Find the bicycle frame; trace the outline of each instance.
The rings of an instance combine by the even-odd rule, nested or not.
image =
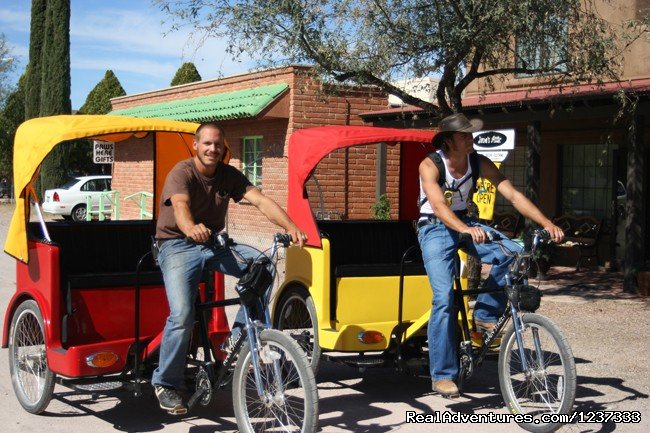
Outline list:
[[[461,319],[463,336],[462,334],[461,350],[469,356],[469,360],[472,365],[480,366],[490,347],[505,326],[509,318],[513,318],[513,325],[523,370],[528,370],[528,362],[524,353],[522,335],[523,330],[518,306],[509,299],[505,310],[499,318],[493,331],[485,336],[480,347],[476,350],[472,350],[472,341],[466,307],[463,301],[463,296],[500,292],[504,290],[503,288],[489,289],[462,289],[460,278],[456,276],[454,280],[455,287],[454,297]],[[515,254],[513,263],[509,271],[505,276],[506,287],[514,286],[513,276],[522,268],[524,259],[533,255],[541,240],[540,234],[536,232],[533,238],[530,253]],[[525,272],[519,276],[524,284],[528,284],[527,274]],[[536,348],[538,355],[542,352],[538,338],[535,338]],[[490,240],[496,242],[499,240]]]
[[[270,328],[271,321],[268,305],[268,291],[258,299],[264,316],[264,323],[252,315],[251,307],[242,304],[245,319],[244,333],[240,334],[231,351],[215,371],[215,362],[208,331],[207,321],[204,313],[215,308],[224,307],[241,304],[240,298],[231,298],[213,301],[197,302],[196,309],[198,317],[199,333],[199,340],[205,359],[198,364],[206,371],[214,390],[227,383],[226,377],[245,341],[249,344],[257,391],[260,398],[265,396],[259,364],[259,357],[263,355],[254,349],[260,346],[259,335],[262,330]],[[137,280],[135,294],[135,315],[135,349],[137,354],[134,365],[134,379],[135,394],[139,396],[141,383],[139,363],[143,357],[139,343],[139,320],[140,284]],[[274,265],[271,272],[274,280],[277,272],[275,264],[279,249],[278,245],[282,241],[277,234],[267,256]],[[192,408],[204,394],[205,390],[198,388],[188,401],[188,409]],[[153,253],[147,252],[139,261],[136,272],[139,276],[140,269],[145,259]],[[235,242],[229,245],[226,237],[220,247],[236,246]],[[280,377],[279,365],[274,361],[274,368],[277,373],[276,377]],[[282,388],[282,383],[276,383],[278,390]],[[266,255],[262,252],[258,251],[260,255]],[[240,255],[234,249],[235,255]]]

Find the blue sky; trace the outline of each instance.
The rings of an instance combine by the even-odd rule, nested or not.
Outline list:
[[[248,59],[241,63],[232,61],[225,51],[225,44],[218,40],[210,39],[201,44],[191,34],[191,29],[186,27],[167,35],[170,26],[168,18],[147,0],[71,0],[71,73],[72,83],[71,96],[73,109],[78,109],[85,101],[87,95],[104,75],[106,70],[111,69],[119,79],[127,94],[131,94],[168,87],[173,76],[182,63],[188,61],[194,62],[203,79],[207,79],[247,72],[253,65]],[[14,82],[18,80],[28,61],[31,0],[0,0],[0,32],[4,33],[7,41],[12,47],[12,55],[15,59]]]

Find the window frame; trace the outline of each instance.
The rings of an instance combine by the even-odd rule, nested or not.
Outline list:
[[[581,215],[589,215],[599,218],[609,218],[611,211],[611,199],[613,160],[613,155],[618,146],[614,143],[561,144],[561,162],[559,166],[560,181],[559,185],[560,203],[560,209],[562,213]],[[574,156],[577,152],[581,155]]]
[[[254,186],[261,189],[263,180],[263,135],[252,135],[250,136],[245,136],[241,137],[242,149],[242,171],[244,174]],[[252,164],[247,156],[251,154],[250,150],[247,148],[252,144],[254,148],[253,153],[254,162]]]

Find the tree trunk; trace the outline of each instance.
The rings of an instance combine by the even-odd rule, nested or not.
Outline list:
[[[642,258],[644,254],[643,245],[645,237],[643,232],[644,222],[643,204],[644,200],[644,181],[643,124],[643,116],[636,116],[636,104],[633,104],[628,117],[628,127],[626,136],[627,152],[627,189],[626,212],[627,216],[625,234],[626,238],[625,259],[624,291],[636,293],[638,289],[637,275],[642,265]]]

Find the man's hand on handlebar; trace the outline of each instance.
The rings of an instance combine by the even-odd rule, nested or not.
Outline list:
[[[472,242],[477,243],[483,243],[487,241],[488,239],[486,234],[484,230],[480,227],[468,227],[467,229],[462,232],[472,237]]]
[[[550,238],[553,242],[557,243],[561,242],[564,238],[564,233],[562,229],[555,225],[551,223],[544,227],[544,231],[545,230],[549,233],[550,237]]]
[[[298,244],[302,248],[307,240],[307,234],[294,225],[291,229],[287,230],[287,234],[291,234],[292,241],[294,244]]]
[[[199,223],[194,225],[187,234],[187,237],[191,239],[197,243],[206,243],[210,238],[212,231],[203,224]]]

